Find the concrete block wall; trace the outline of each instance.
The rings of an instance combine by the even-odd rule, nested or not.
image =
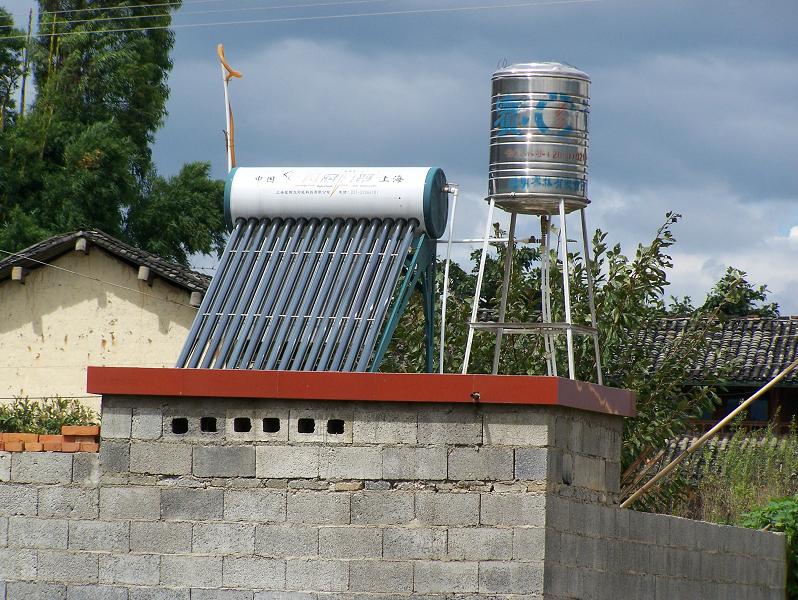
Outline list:
[[[594,555],[631,539],[623,529],[602,529],[578,507],[600,510],[598,524],[617,514],[634,514],[616,509],[621,435],[621,418],[556,407],[305,402],[169,399],[104,397],[100,455],[0,455],[0,582],[0,600],[35,598],[290,600],[428,598],[435,599],[606,598],[596,591],[648,572],[653,562],[628,564],[618,560],[583,572],[569,561],[599,563]],[[767,567],[751,567],[756,581],[776,582],[779,575],[775,546],[783,540],[772,534],[760,534],[776,542],[755,546],[751,557],[766,557]],[[712,542],[696,529],[693,547],[673,546],[675,565],[690,551],[701,558],[711,555]],[[667,595],[669,588],[696,578],[664,575],[660,597],[686,598],[690,595]],[[738,581],[717,573],[719,585],[735,586]],[[576,577],[582,587],[561,587]],[[636,544],[655,546],[655,542],[634,540]]]

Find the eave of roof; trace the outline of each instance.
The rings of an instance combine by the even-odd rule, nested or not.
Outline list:
[[[79,238],[86,238],[89,244],[100,248],[133,266],[147,266],[153,274],[177,286],[190,291],[205,292],[210,282],[210,277],[192,270],[148,252],[129,245],[99,230],[84,230],[54,236],[0,260],[0,281],[10,278],[13,267],[20,266],[26,269],[34,270],[67,253],[74,250],[76,242]]]

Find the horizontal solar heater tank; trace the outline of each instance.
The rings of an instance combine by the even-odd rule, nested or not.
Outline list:
[[[364,218],[416,220],[420,223],[420,232],[437,239],[444,233],[448,212],[448,198],[445,175],[441,169],[426,167],[374,167],[370,168],[350,167],[328,168],[306,167],[239,167],[230,172],[225,189],[225,212],[228,223],[231,227],[238,218]]]
[[[225,211],[233,231],[176,365],[180,367],[198,368],[336,371],[367,371],[378,367],[380,353],[404,302],[396,300],[415,272],[409,261],[416,265],[422,247],[434,247],[434,239],[443,234],[448,216],[448,189],[444,173],[438,168],[266,168],[235,168],[228,177],[225,192]],[[434,250],[430,265],[434,270]]]

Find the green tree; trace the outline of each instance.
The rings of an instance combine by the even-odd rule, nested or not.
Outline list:
[[[715,309],[724,316],[731,317],[740,317],[755,315],[765,317],[779,317],[779,307],[777,303],[766,303],[769,291],[766,285],[754,286],[747,281],[745,272],[729,266],[725,273],[710,291],[703,306],[704,309]]]
[[[3,170],[0,187],[0,249],[15,251],[51,235],[82,228],[98,228],[144,249],[186,264],[191,253],[221,251],[225,230],[222,212],[223,185],[209,177],[208,163],[187,164],[175,178],[160,177],[152,161],[151,148],[156,130],[163,124],[169,91],[166,81],[172,64],[169,56],[175,39],[169,27],[171,10],[180,4],[157,5],[141,0],[39,0],[38,35],[33,40],[30,51],[37,97],[26,114],[0,133],[0,162]]]
[[[13,27],[13,19],[9,13],[0,7],[0,132],[4,129],[13,113],[15,104],[13,96],[16,90],[17,84],[22,72],[21,65],[21,59],[24,43],[21,38],[22,32]]]

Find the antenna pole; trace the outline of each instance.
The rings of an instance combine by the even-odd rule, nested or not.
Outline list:
[[[447,244],[447,249],[443,280],[440,332],[439,363],[439,373],[444,373],[445,338],[446,316],[449,281],[449,272],[451,260],[451,249],[454,223],[456,212],[458,192],[458,186],[455,184],[449,184],[449,192],[452,197],[452,205],[451,218],[449,222],[449,232]]]
[[[226,144],[227,154],[228,172],[232,170],[236,165],[234,137],[234,123],[232,110],[228,91],[229,81],[233,78],[242,78],[242,74],[230,67],[225,58],[223,44],[218,44],[217,49],[217,54],[221,64],[222,75],[224,90],[224,94],[226,117]]]
[[[32,9],[30,9],[29,14],[26,42],[24,54],[20,98],[20,103],[19,112],[20,116],[24,116],[26,99],[26,87],[29,65],[29,56],[32,27]]]

